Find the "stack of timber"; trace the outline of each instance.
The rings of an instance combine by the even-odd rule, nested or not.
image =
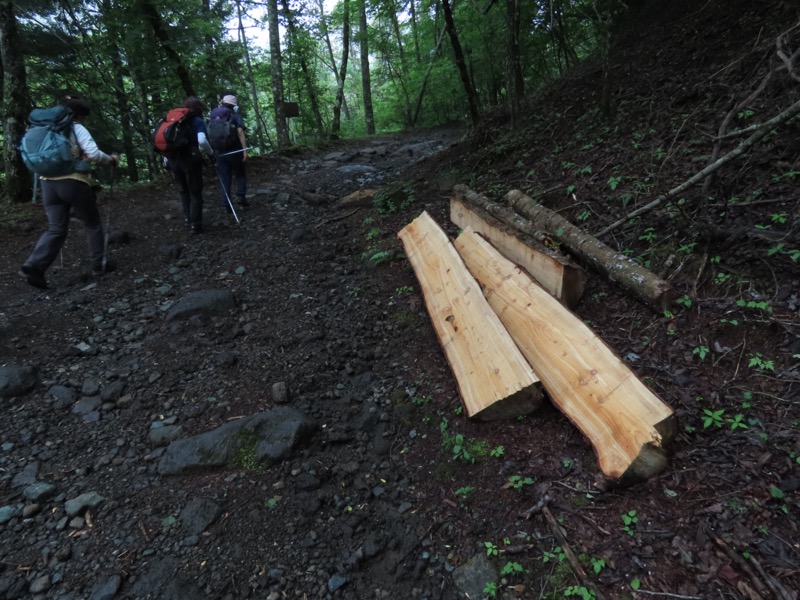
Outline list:
[[[505,331],[516,343],[511,353],[521,352],[553,402],[581,431],[593,446],[602,472],[609,481],[626,484],[647,479],[662,471],[668,458],[664,446],[675,437],[677,426],[673,411],[645,386],[614,352],[564,306],[468,226],[452,245],[446,235],[427,214],[423,214],[399,233],[420,283],[434,325],[462,392],[477,387],[481,382],[470,383],[467,378],[487,376],[451,359],[454,324],[464,322],[453,317],[455,305],[477,303],[471,292],[479,285],[493,315],[499,318]],[[466,357],[481,351],[485,344],[482,332],[473,324],[467,332],[461,328],[458,338],[459,352]],[[495,386],[504,387],[495,380],[502,375],[494,370]],[[490,322],[482,307],[479,312]],[[472,414],[465,398],[468,416]]]
[[[586,278],[584,270],[555,249],[547,247],[536,238],[508,225],[482,208],[489,200],[464,187],[456,186],[455,195],[450,202],[450,220],[462,229],[471,228],[485,237],[505,256],[526,270],[541,285],[551,294],[569,308],[574,308],[583,294]]]
[[[625,289],[638,299],[660,313],[668,308],[679,295],[671,285],[623,254],[617,252],[596,238],[583,231],[556,213],[537,203],[519,190],[511,190],[504,198],[504,204],[494,202],[462,185],[456,185],[453,190],[458,200],[469,206],[482,209],[506,224],[539,240],[553,240],[572,254]]]
[[[510,418],[529,413],[538,408],[542,400],[541,384],[535,374],[484,297],[478,284],[468,271],[444,232],[435,223],[428,213],[424,213],[398,233],[422,288],[428,312],[454,375],[468,416],[482,420]]]

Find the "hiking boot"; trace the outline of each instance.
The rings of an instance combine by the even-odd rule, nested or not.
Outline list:
[[[95,265],[92,268],[92,274],[96,276],[101,276],[107,273],[114,272],[117,267],[116,262],[110,259],[106,259],[105,264]]]
[[[46,289],[48,288],[44,273],[28,265],[21,265],[20,273],[30,285],[42,289]]]
[[[204,230],[202,224],[192,224],[190,228],[190,233],[193,234],[199,234],[203,233]]]
[[[238,196],[237,198],[237,202],[240,206],[245,207],[249,207],[250,205],[249,201],[243,196]]]

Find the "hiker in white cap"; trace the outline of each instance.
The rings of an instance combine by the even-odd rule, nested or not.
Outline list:
[[[238,101],[235,95],[225,93],[220,100],[220,105],[211,111],[208,127],[209,142],[215,151],[218,172],[222,188],[221,203],[228,212],[234,211],[229,202],[232,197],[230,193],[233,176],[236,176],[236,200],[240,206],[249,206],[246,196],[247,186],[245,164],[247,157],[244,120],[238,112]]]

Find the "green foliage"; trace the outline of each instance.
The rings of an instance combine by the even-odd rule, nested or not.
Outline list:
[[[534,483],[534,479],[530,477],[523,477],[519,475],[513,475],[508,477],[507,483],[507,487],[518,490],[521,490],[524,486],[528,485],[532,485]]]
[[[621,519],[623,523],[622,530],[630,536],[634,536],[635,532],[636,525],[638,524],[638,518],[636,510],[631,510],[621,515]]]

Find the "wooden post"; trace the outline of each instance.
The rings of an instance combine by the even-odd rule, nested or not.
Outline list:
[[[420,283],[430,317],[455,377],[468,416],[484,420],[516,417],[531,412],[540,406],[542,395],[538,378],[516,346],[498,317],[486,301],[477,282],[469,273],[445,234],[427,213],[423,213],[398,233],[410,262]]]

